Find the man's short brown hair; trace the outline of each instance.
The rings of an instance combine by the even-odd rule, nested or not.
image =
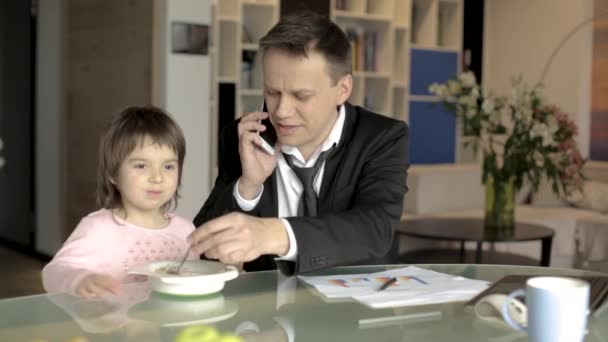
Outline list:
[[[303,11],[290,14],[282,17],[279,21],[260,41],[260,50],[263,54],[270,49],[277,49],[293,55],[307,57],[310,50],[316,51],[322,54],[327,61],[329,68],[328,72],[335,85],[343,77],[352,73],[352,55],[351,46],[347,36],[341,28],[327,17],[310,11]]]

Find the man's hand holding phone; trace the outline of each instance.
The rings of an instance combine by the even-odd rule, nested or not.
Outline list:
[[[239,151],[242,170],[242,174],[239,183],[239,194],[245,199],[253,199],[258,195],[263,183],[272,173],[276,166],[278,153],[280,149],[280,145],[276,140],[274,144],[273,155],[265,150],[262,136],[269,130],[275,131],[268,117],[268,113],[262,112],[253,112],[247,114],[242,117],[238,125],[239,145]]]
[[[276,143],[277,139],[276,132],[269,118],[264,119],[259,122],[264,125],[266,129],[262,131],[258,131],[258,135],[260,136],[262,144],[262,149],[270,155],[274,155],[275,151],[274,147]]]
[[[275,155],[275,146],[277,142],[277,134],[275,129],[271,122],[269,116],[264,119],[260,121],[265,127],[265,129],[261,131],[258,131],[258,135],[262,138],[262,149],[271,155]],[[268,113],[267,107],[265,101],[264,102],[262,108],[262,112]]]

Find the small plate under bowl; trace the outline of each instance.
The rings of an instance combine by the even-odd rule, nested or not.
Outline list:
[[[168,274],[164,271],[169,267],[177,265],[175,261],[158,261],[142,265],[132,269],[129,273],[146,275],[149,277],[150,287],[153,291],[174,295],[196,296],[219,292],[223,289],[226,281],[234,279],[238,276],[238,270],[233,266],[220,263],[215,261],[201,260],[191,260],[185,262],[179,275],[174,275]]]
[[[211,324],[231,318],[238,312],[238,305],[230,300],[225,300],[221,293],[217,293],[204,296],[191,297],[173,296],[157,293],[153,293],[147,301],[138,304],[129,310],[129,317],[134,319],[145,320],[164,327],[197,325],[202,324]]]

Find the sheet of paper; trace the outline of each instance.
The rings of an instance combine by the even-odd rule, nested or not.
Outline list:
[[[324,296],[328,298],[349,298],[358,295],[362,295],[369,294],[376,291],[381,286],[383,282],[382,280],[375,279],[369,274],[350,274],[348,275],[314,276],[298,276],[298,278],[313,286]]]
[[[358,274],[323,276],[299,276],[298,278],[315,287],[323,296],[331,299],[336,298],[352,298],[372,308],[384,308],[400,306],[432,304],[455,301],[466,301],[485,289],[489,283],[485,281],[469,279],[419,268],[414,266],[409,266],[402,268],[367,274]],[[382,284],[393,277],[397,277],[398,281],[384,291],[378,291]]]

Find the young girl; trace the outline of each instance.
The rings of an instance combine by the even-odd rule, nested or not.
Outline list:
[[[118,294],[122,283],[130,282],[134,278],[127,275],[131,267],[140,264],[160,260],[180,260],[188,248],[187,236],[195,229],[190,221],[169,213],[170,208],[176,206],[185,152],[185,141],[181,130],[168,114],[155,107],[132,107],[125,110],[113,120],[101,140],[99,156],[97,200],[102,209],[84,217],[53,259],[42,271],[43,284],[47,292],[65,292],[88,298],[100,296],[107,292]]]

